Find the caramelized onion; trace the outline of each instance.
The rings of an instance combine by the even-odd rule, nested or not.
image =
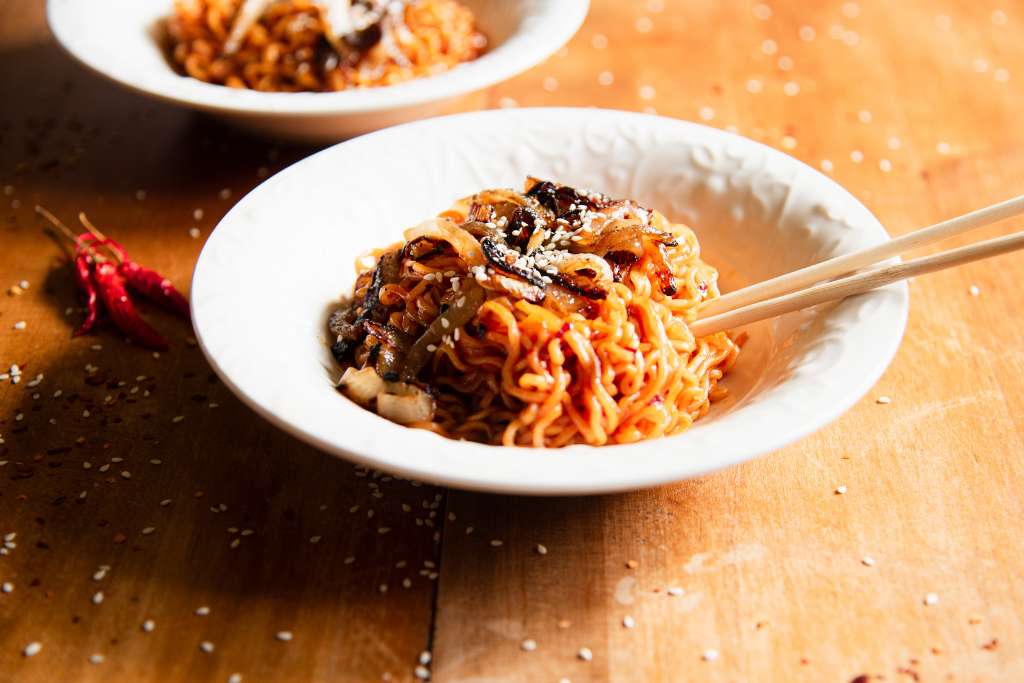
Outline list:
[[[481,265],[486,261],[480,244],[474,236],[447,218],[431,218],[405,231],[404,236],[407,243],[424,237],[434,240],[440,240],[449,243],[452,247],[468,266]]]
[[[590,299],[602,299],[606,297],[614,280],[611,268],[606,260],[594,254],[569,254],[555,263],[558,273],[552,277],[557,284],[575,293]]]

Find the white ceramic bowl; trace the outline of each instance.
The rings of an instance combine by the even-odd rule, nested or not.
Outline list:
[[[139,93],[194,109],[205,111],[257,132],[283,138],[311,141],[334,141],[384,127],[440,113],[457,98],[519,74],[549,57],[572,37],[586,16],[589,0],[461,0],[477,14],[479,28],[489,37],[489,49],[479,58],[438,75],[388,87],[359,89],[335,93],[267,93],[226,88],[179,75],[172,69],[159,43],[160,21],[171,12],[172,0],[47,0],[47,14],[50,27],[58,42],[77,60],[102,75]]]
[[[338,373],[328,352],[324,321],[331,306],[354,282],[353,261],[364,250],[400,239],[403,229],[448,207],[454,199],[494,186],[520,187],[527,173],[636,199],[696,228],[706,259],[719,268],[725,291],[889,238],[869,211],[835,182],[793,158],[748,139],[703,126],[660,117],[593,109],[521,109],[470,113],[398,126],[342,143],[302,161],[264,182],[236,205],[213,231],[200,257],[192,283],[192,307],[198,340],[216,371],[247,404],[279,427],[327,452],[373,467],[428,481],[481,490],[535,494],[581,494],[633,489],[692,477],[768,453],[824,426],[856,402],[881,375],[900,343],[908,308],[908,292],[903,283],[828,306],[751,326],[749,342],[725,384],[732,393],[686,433],[631,445],[553,449],[504,448],[457,441],[393,424],[353,404],[331,387]]]

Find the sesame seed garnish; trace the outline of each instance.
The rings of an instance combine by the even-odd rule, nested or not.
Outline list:
[[[976,285],[972,284],[969,288],[969,294],[974,297],[979,297],[981,289]]]
[[[414,673],[416,677],[422,680],[430,680],[430,672],[425,666],[419,665],[414,668]]]
[[[199,645],[200,650],[206,653],[211,653],[214,651],[215,647],[213,643],[209,641],[202,641]]]
[[[598,76],[598,84],[602,86],[611,86],[614,82],[614,74],[610,71],[601,71]]]
[[[593,659],[593,654],[590,648],[586,647],[581,647],[578,652],[577,655],[579,659],[589,662]]]
[[[851,151],[850,156],[851,160],[855,163],[859,163],[863,162],[864,158],[864,153],[860,150],[856,150]]]
[[[430,651],[425,650],[420,653],[418,660],[420,664],[425,665],[429,664],[432,659],[432,655]]]
[[[275,636],[278,641],[284,642],[288,642],[292,640],[293,636],[292,632],[288,631],[278,631]]]
[[[125,470],[120,472],[120,476],[124,479],[131,479],[131,475],[130,471]]]
[[[875,565],[876,563],[875,559],[871,556],[864,555],[861,559],[862,564],[870,567]]]
[[[813,27],[806,25],[800,27],[798,34],[801,40],[805,42],[812,42],[816,37],[816,31]]]
[[[227,678],[227,683],[241,683],[242,679],[242,675],[238,673],[233,673]]]
[[[194,614],[198,616],[206,616],[210,614],[210,607],[205,605],[199,607],[195,610]]]
[[[537,650],[537,644],[535,640],[531,639],[525,639],[521,642],[520,646],[523,651],[530,652]]]
[[[883,158],[879,162],[879,169],[883,172],[887,173],[892,171],[893,166],[891,161]]]
[[[322,540],[322,536],[316,535],[309,537],[309,543],[314,545],[318,543]]]
[[[492,539],[489,544],[493,547],[500,547],[503,545],[503,541],[502,541],[498,539]]]
[[[18,321],[13,324],[13,329],[18,330],[22,330],[26,329],[27,325],[26,321],[21,320],[23,321]]]
[[[933,606],[939,603],[939,594],[932,592],[930,592],[925,595],[923,603],[928,606]]]
[[[607,48],[608,44],[608,40],[606,36],[602,34],[598,33],[593,36],[591,40],[591,44],[593,48],[599,50],[603,50]]]
[[[155,628],[155,623],[152,619],[148,619],[143,621],[141,627],[143,632],[147,633],[151,633]]]
[[[536,548],[536,552],[541,555],[545,555],[549,552],[548,551],[547,547],[542,544],[537,544]]]
[[[635,619],[631,616],[628,615],[623,618],[622,623],[623,626],[628,629],[633,629],[636,624]]]
[[[36,655],[40,652],[42,648],[42,644],[37,641],[28,644],[24,647],[23,652],[24,657],[32,657]]]
[[[542,86],[545,91],[552,92],[558,89],[559,83],[557,79],[553,77],[549,76],[542,81]]]
[[[638,94],[641,99],[647,101],[653,100],[656,96],[656,91],[654,87],[650,85],[644,85],[639,88]]]
[[[13,583],[9,582],[5,582],[0,586],[0,590],[5,594],[13,593],[14,587]]]
[[[846,493],[847,491],[847,486],[845,485],[841,485],[837,487],[836,487],[834,491],[836,495],[841,495]]]
[[[714,649],[706,649],[702,654],[702,659],[709,662],[717,660],[719,657],[719,652]]]
[[[749,79],[746,84],[746,88],[749,93],[754,94],[760,93],[763,89],[763,85],[761,81],[757,79]]]
[[[877,404],[881,404],[883,405],[890,404],[892,400],[889,396],[884,395],[877,397],[876,402]]]
[[[794,96],[800,93],[800,86],[798,82],[792,81],[787,81],[783,86],[783,93],[788,96]]]
[[[98,653],[96,653],[89,656],[88,661],[92,664],[97,665],[103,663],[104,659],[105,659],[103,655]]]
[[[948,155],[951,151],[951,146],[948,142],[940,141],[936,146],[936,151],[941,155]]]
[[[178,415],[172,418],[172,423],[179,423],[181,422],[186,418],[182,415]]]
[[[676,597],[684,594],[684,590],[680,587],[669,587],[666,592],[670,596]]]
[[[160,501],[159,505],[163,507],[169,506],[172,502],[172,501],[173,500],[168,498],[161,501]]]
[[[201,231],[196,227],[191,227],[188,231],[189,236],[193,239],[198,239],[201,235]]]
[[[219,195],[220,199],[225,200],[231,197],[231,190],[228,188],[224,188],[220,190]]]
[[[92,604],[98,605],[103,602],[105,597],[103,591],[97,591],[92,597]]]

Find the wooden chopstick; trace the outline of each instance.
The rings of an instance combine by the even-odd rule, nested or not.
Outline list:
[[[853,253],[833,258],[726,294],[705,303],[700,310],[699,319],[720,315],[725,312],[803,289],[815,283],[839,277],[916,248],[924,246],[1024,213],[1024,194],[1015,198],[974,211],[927,227],[878,245]]]
[[[716,315],[698,320],[689,326],[692,333],[697,337],[732,328],[861,293],[905,279],[1024,248],[1024,231],[988,240],[898,264],[878,267],[835,280],[818,284],[803,290],[789,293],[775,298],[757,302]]]

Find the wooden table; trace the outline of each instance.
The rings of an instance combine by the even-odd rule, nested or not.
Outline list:
[[[181,324],[155,315],[174,347],[157,359],[108,333],[74,339],[76,288],[32,209],[39,202],[71,223],[80,209],[129,247],[137,258],[186,284],[204,239],[232,202],[269,174],[312,151],[247,137],[197,115],[140,99],[83,71],[57,49],[45,28],[40,0],[0,0],[0,366],[20,365],[21,383],[0,382],[0,535],[15,534],[0,565],[0,646],[0,681],[227,681],[234,672],[255,681],[414,681],[421,654],[435,681],[811,681],[1024,681],[1024,464],[1024,335],[1022,331],[1024,256],[1015,255],[915,281],[908,332],[893,366],[870,395],[834,425],[779,453],[699,480],[625,496],[540,500],[483,495],[412,485],[323,455],[264,424],[218,383]],[[545,64],[484,94],[484,106],[559,104],[644,109],[733,129],[781,148],[835,176],[897,233],[1019,193],[1024,186],[1024,10],[1011,3],[917,1],[848,3],[596,0],[585,26],[568,48]],[[22,654],[32,641],[43,647],[33,658]]]

